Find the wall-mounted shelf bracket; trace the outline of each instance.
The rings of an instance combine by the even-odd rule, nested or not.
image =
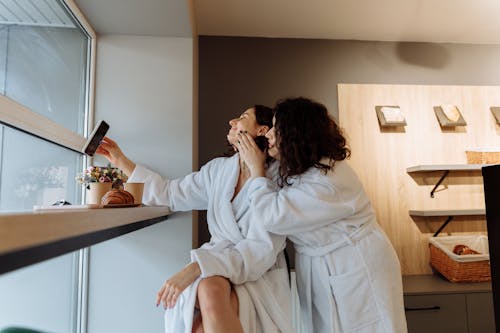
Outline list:
[[[434,187],[431,191],[430,194],[431,198],[434,198],[434,194],[439,185],[440,185],[447,176],[449,174],[449,170],[445,170],[443,173],[443,174]]]
[[[435,238],[447,225],[455,216],[485,216],[485,209],[480,209],[459,209],[437,210],[410,210],[409,213],[410,216],[431,217],[447,216],[446,220],[438,229],[434,234]]]
[[[448,216],[444,223],[443,223],[433,235],[433,237],[437,237],[438,235],[447,225],[454,217],[455,216]]]

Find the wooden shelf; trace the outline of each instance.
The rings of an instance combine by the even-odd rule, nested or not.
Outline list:
[[[433,188],[430,193],[431,198],[434,198],[434,194],[439,185],[441,184],[451,171],[481,171],[482,167],[487,166],[483,164],[445,164],[439,165],[419,165],[407,168],[407,174],[422,172],[442,172],[442,175]]]
[[[171,213],[167,207],[102,208],[98,209],[65,209],[63,205],[61,210],[40,211],[17,213],[0,213],[0,274],[4,273],[86,247],[99,243],[166,220]]]
[[[407,173],[425,172],[440,171],[480,171],[483,167],[488,165],[482,164],[438,164],[434,165],[420,165],[409,167],[407,169]]]
[[[410,216],[431,217],[441,217],[446,216],[447,218],[441,226],[437,230],[433,235],[433,237],[437,237],[442,230],[448,225],[448,223],[452,221],[455,216],[478,216],[485,215],[486,213],[485,209],[451,209],[447,210],[410,210],[409,213]]]
[[[430,217],[435,216],[468,216],[485,215],[485,209],[450,209],[448,210],[409,210],[409,215],[414,216]]]

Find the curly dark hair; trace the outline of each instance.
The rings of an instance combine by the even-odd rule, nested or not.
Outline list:
[[[263,126],[268,126],[269,129],[273,127],[272,118],[273,120],[273,109],[264,105],[258,104],[256,104],[251,107],[254,109],[257,124]],[[228,142],[228,151],[223,155],[227,157],[234,155],[236,152],[233,146]],[[263,137],[261,138],[263,138],[267,141],[268,140]]]
[[[277,143],[279,144],[280,164],[278,186],[290,185],[289,178],[303,173],[313,166],[322,170],[325,174],[334,167],[335,162],[343,160],[350,156],[350,151],[341,130],[334,120],[329,115],[327,109],[324,105],[307,98],[301,97],[284,99],[278,102],[274,109],[275,121],[274,127]],[[324,157],[330,158],[330,163],[326,164],[319,162]]]

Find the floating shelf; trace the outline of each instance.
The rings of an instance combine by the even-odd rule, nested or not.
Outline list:
[[[438,235],[455,216],[481,216],[486,214],[486,209],[451,209],[449,210],[410,210],[409,213],[410,216],[433,217],[448,216],[444,223],[440,226],[433,236],[437,237]]]
[[[440,216],[468,216],[485,215],[485,209],[451,209],[447,210],[409,210],[409,216],[421,216],[425,217]]]
[[[481,171],[482,167],[487,165],[481,164],[446,164],[442,165],[419,165],[407,168],[407,173],[427,172],[442,171],[443,173],[441,177],[438,181],[433,188],[430,193],[431,198],[434,198],[434,194],[437,188],[443,181],[446,178],[450,171]]]
[[[407,173],[425,172],[440,171],[479,171],[486,165],[482,164],[444,164],[440,165],[420,165],[414,166],[407,168]]]

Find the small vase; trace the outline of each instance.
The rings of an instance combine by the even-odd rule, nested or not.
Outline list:
[[[112,184],[111,182],[100,183],[98,182],[91,182],[93,183],[89,183],[90,188],[87,194],[86,200],[87,204],[101,204],[101,199],[103,195],[107,192],[111,190]]]

